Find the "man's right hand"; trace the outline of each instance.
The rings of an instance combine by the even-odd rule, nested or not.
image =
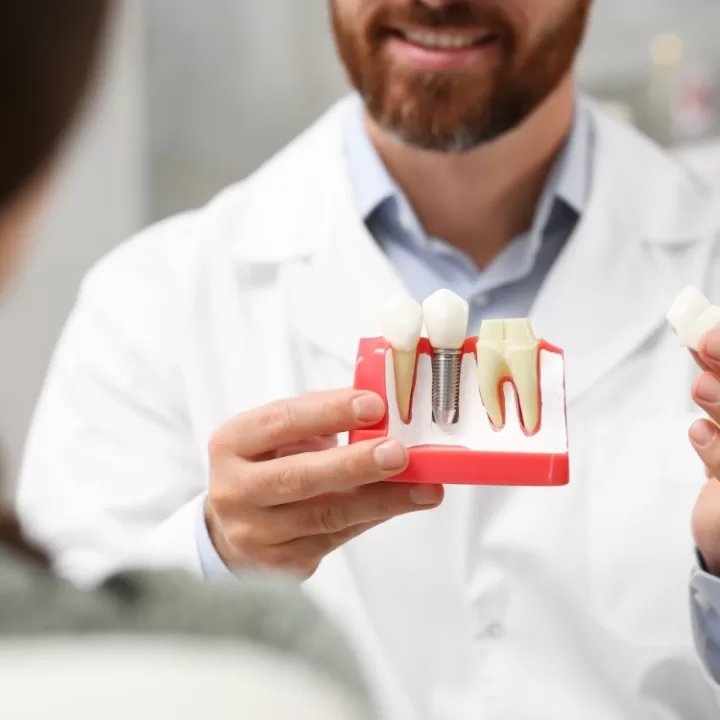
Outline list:
[[[309,394],[277,402],[240,414],[217,431],[210,441],[210,487],[205,513],[209,534],[220,556],[230,568],[257,565],[295,572],[305,579],[314,573],[323,557],[351,539],[392,517],[438,506],[443,498],[443,486],[381,482],[405,470],[408,460],[407,449],[397,440],[386,438],[337,447],[336,434],[377,424],[386,412],[384,401],[377,394],[353,390],[339,390]]]

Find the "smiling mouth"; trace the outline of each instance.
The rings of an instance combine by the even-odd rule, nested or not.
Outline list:
[[[407,30],[389,29],[389,35],[426,50],[442,51],[465,50],[471,48],[480,48],[495,42],[500,38],[497,33],[481,32],[472,34],[465,32],[447,32],[424,30],[413,31]]]

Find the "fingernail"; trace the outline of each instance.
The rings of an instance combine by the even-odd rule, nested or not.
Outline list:
[[[699,400],[710,404],[714,404],[720,402],[720,383],[713,375],[706,373],[700,377],[696,387],[696,395]]]
[[[712,331],[708,333],[704,348],[706,354],[712,359],[720,362],[720,332],[716,331]]]
[[[396,440],[390,440],[377,447],[374,451],[374,459],[379,468],[386,470],[391,470],[401,468],[406,463],[407,452],[403,444]]]
[[[414,504],[424,506],[435,505],[441,501],[441,489],[434,485],[415,485],[410,492],[410,499]]]
[[[697,446],[704,448],[710,445],[715,439],[717,432],[716,426],[707,421],[701,420],[694,423],[690,429],[690,437]]]
[[[379,395],[372,393],[368,393],[356,397],[352,402],[353,411],[358,421],[363,422],[371,422],[381,420],[385,414],[385,403]]]

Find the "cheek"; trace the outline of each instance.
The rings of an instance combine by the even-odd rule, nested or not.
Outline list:
[[[569,18],[583,16],[586,8],[591,4],[591,0],[515,0],[511,14],[516,31],[518,40],[526,46],[535,44],[549,34],[554,34],[557,29],[567,24]]]
[[[363,25],[370,5],[374,5],[374,3],[366,3],[361,0],[331,0],[331,10],[332,16],[335,22],[340,24],[345,34],[356,34]]]
[[[2,290],[16,268],[22,253],[21,252],[29,238],[35,230],[45,195],[47,182],[45,178],[34,186],[13,206],[5,212],[4,216],[0,216],[0,290]]]
[[[7,238],[0,238],[0,291],[4,290],[8,281],[9,281],[18,264],[21,253],[20,251],[24,244],[25,235],[18,235]]]

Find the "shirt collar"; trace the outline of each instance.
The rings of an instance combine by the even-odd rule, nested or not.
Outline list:
[[[349,116],[349,122],[346,131],[345,143],[349,172],[356,208],[364,220],[368,220],[371,214],[388,201],[393,199],[400,205],[406,203],[403,193],[389,173],[371,141],[365,125],[363,102],[356,95],[356,104]],[[546,222],[552,208],[552,202],[557,198],[561,199],[573,210],[579,214],[584,210],[589,190],[591,139],[592,125],[588,109],[578,101],[570,135],[551,173],[537,212],[535,225]]]

